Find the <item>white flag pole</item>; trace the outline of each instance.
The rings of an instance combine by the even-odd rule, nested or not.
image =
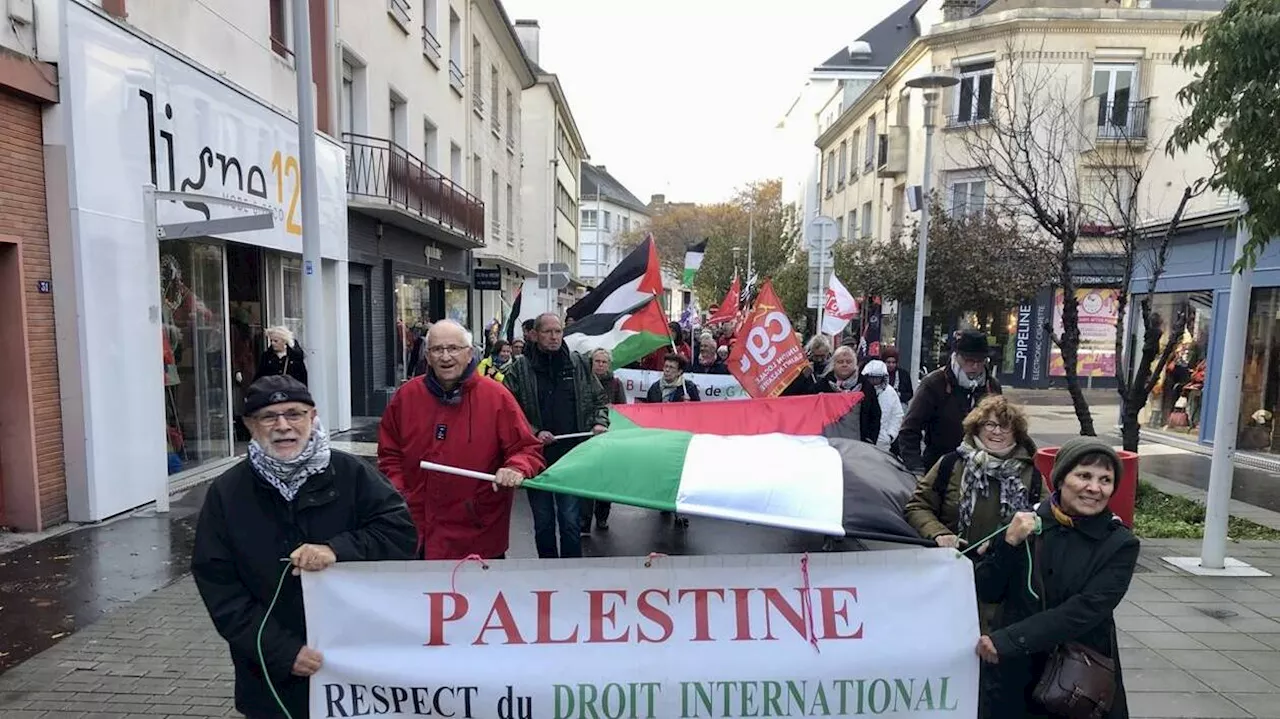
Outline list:
[[[479,480],[492,482],[496,482],[496,475],[469,470],[453,466],[440,464],[426,461],[420,461],[420,467],[427,470],[436,471]]]

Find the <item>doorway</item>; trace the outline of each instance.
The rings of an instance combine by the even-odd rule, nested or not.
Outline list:
[[[250,435],[241,415],[245,394],[255,378],[259,356],[265,348],[265,299],[263,289],[265,281],[264,252],[258,248],[229,242],[226,246],[231,361],[232,413],[234,418],[235,454],[246,453]]]
[[[367,311],[366,287],[352,283],[349,287],[349,320],[350,324],[349,339],[352,409],[355,416],[369,416],[368,403],[369,389],[367,385],[368,367],[366,347]]]

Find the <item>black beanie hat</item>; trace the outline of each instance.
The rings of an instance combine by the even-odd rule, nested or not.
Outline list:
[[[1076,467],[1081,459],[1088,454],[1099,453],[1107,456],[1113,467],[1115,487],[1119,485],[1122,477],[1122,464],[1116,451],[1107,443],[1095,437],[1082,437],[1073,438],[1064,443],[1056,455],[1051,477],[1052,485],[1055,491],[1060,489],[1067,474]]]
[[[985,333],[975,330],[964,330],[957,335],[954,344],[954,352],[959,355],[987,357],[989,350],[988,338]]]
[[[249,416],[270,405],[288,402],[300,402],[314,407],[315,403],[306,385],[287,375],[270,375],[260,378],[252,383],[246,394],[244,402],[244,415]]]

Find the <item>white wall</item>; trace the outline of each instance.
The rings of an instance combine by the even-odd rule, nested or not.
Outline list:
[[[516,198],[522,198],[521,153],[523,149],[521,94],[523,86],[515,64],[525,62],[516,49],[518,44],[507,28],[491,24],[489,16],[478,9],[476,2],[469,2],[465,40],[469,65],[463,69],[468,73],[465,103],[469,137],[469,153],[481,156],[482,176],[479,183],[468,182],[469,187],[486,205],[486,250],[518,261],[521,238],[517,230],[514,243],[508,243],[508,229],[522,227],[520,218],[524,205],[517,199],[514,218],[507,216],[505,189],[511,183]],[[474,111],[471,94],[476,82],[472,75],[470,54],[473,36],[480,41],[482,62],[480,83],[484,108],[481,116]],[[511,90],[517,107],[516,128],[506,127],[506,90]],[[499,86],[499,108],[492,108],[492,67],[498,68]],[[499,177],[499,197],[497,208],[493,207],[491,180],[495,170]],[[501,225],[501,237],[493,236],[495,211]],[[509,148],[506,141],[508,135],[516,139],[514,147]],[[495,131],[493,120],[496,114],[502,126]]]
[[[581,226],[580,234],[578,272],[582,281],[594,284],[606,277],[619,263],[626,254],[617,246],[622,233],[621,218],[629,218],[631,232],[642,230],[648,223],[648,218],[645,214],[603,198],[598,201],[591,195],[581,200],[580,213],[588,211],[596,213],[596,226]],[[603,215],[608,212],[612,223],[610,229],[606,230],[603,223]]]
[[[525,245],[522,257],[525,265],[533,267],[544,258],[554,255],[553,239],[554,195],[554,181],[556,168],[551,165],[556,156],[555,139],[556,109],[550,88],[543,83],[523,92],[524,121],[521,129],[524,153],[521,227]]]

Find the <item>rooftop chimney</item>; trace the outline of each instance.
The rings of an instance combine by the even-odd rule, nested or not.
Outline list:
[[[525,19],[514,21],[516,34],[528,57],[535,65],[540,64],[539,47],[540,26],[538,20]]]
[[[975,13],[977,9],[977,0],[944,0],[942,7],[943,13],[943,21],[948,22],[966,19]]]
[[[649,206],[659,206],[665,204],[665,194],[652,194]]]
[[[607,170],[605,165],[597,165],[597,170],[602,174],[607,174]]]

